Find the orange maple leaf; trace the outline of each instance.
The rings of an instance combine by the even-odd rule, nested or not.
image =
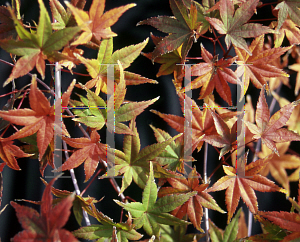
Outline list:
[[[20,168],[15,157],[21,158],[22,157],[29,157],[33,155],[31,154],[27,154],[22,151],[18,146],[14,145],[13,146],[13,141],[8,141],[4,140],[6,139],[0,138],[0,157],[6,164],[8,166],[13,169],[18,170],[20,170]]]
[[[291,103],[283,107],[278,111],[270,118],[270,112],[265,98],[264,91],[264,86],[261,90],[258,102],[257,101],[256,116],[255,114],[256,125],[246,121],[245,122],[249,129],[254,135],[253,138],[257,139],[261,138],[262,141],[267,147],[273,151],[279,156],[279,154],[275,144],[276,142],[280,143],[290,141],[300,141],[300,135],[296,133],[285,128],[282,128],[286,123],[289,119],[294,108],[299,104],[300,100]]]
[[[284,71],[271,64],[274,60],[278,58],[293,46],[275,48],[264,50],[264,35],[261,35],[252,41],[251,46],[250,44],[249,49],[253,55],[251,55],[243,49],[236,47],[235,46],[235,50],[238,56],[237,63],[239,66],[236,71],[237,76],[242,76],[244,84],[244,93],[246,93],[249,85],[250,79],[255,87],[261,89],[263,85],[267,85],[267,78],[273,77],[288,76]]]
[[[0,111],[0,117],[14,124],[19,125],[25,126],[20,130],[15,133],[5,140],[12,140],[21,138],[29,136],[37,132],[37,144],[39,151],[39,160],[41,160],[48,146],[53,138],[54,134],[54,129],[55,113],[54,106],[50,106],[49,102],[42,92],[37,87],[36,75],[33,75],[29,96],[29,101],[31,109],[27,108],[23,109],[4,111]],[[63,130],[65,135],[69,135],[63,124]]]
[[[254,191],[255,190],[262,192],[270,192],[277,191],[281,192],[286,193],[286,191],[278,186],[272,181],[258,174],[265,166],[271,157],[268,156],[263,159],[260,159],[245,166],[245,177],[241,177],[237,175],[236,168],[228,166],[223,166],[224,171],[227,175],[219,179],[212,187],[207,190],[207,192],[220,191],[226,189],[225,198],[226,196],[226,204],[228,212],[228,218],[227,223],[229,223],[238,205],[241,196],[248,207],[252,213],[257,213],[258,207],[257,198]],[[244,162],[247,164],[247,154],[245,154],[245,158]]]
[[[158,197],[162,197],[167,195],[188,193],[193,191],[197,191],[197,194],[189,198],[190,199],[170,213],[180,219],[182,219],[186,213],[191,221],[197,230],[204,232],[201,228],[201,221],[203,214],[203,206],[210,209],[216,210],[222,213],[226,213],[218,205],[214,199],[205,191],[209,184],[199,184],[199,179],[195,167],[190,173],[187,179],[183,177],[177,178],[168,178],[167,180],[172,187],[161,187],[158,193]]]
[[[63,137],[67,144],[75,148],[78,148],[78,150],[74,152],[71,156],[61,167],[62,171],[72,169],[77,167],[84,162],[85,162],[84,166],[86,178],[85,181],[89,180],[95,171],[98,165],[100,159],[106,160],[106,145],[101,143],[100,142],[100,136],[95,129],[93,130],[90,138],[71,138]]]
[[[89,13],[77,8],[70,4],[71,3],[65,2],[72,12],[78,25],[82,28],[83,32],[78,38],[72,45],[86,44],[90,41],[96,42],[96,44],[100,44],[100,39],[106,39],[111,37],[118,36],[113,32],[111,31],[110,27],[117,22],[120,17],[124,12],[133,7],[137,5],[134,3],[119,7],[108,11],[104,13],[105,4],[105,0],[94,0],[90,8]]]
[[[215,57],[203,47],[201,43],[201,55],[205,63],[201,63],[193,66],[191,69],[191,76],[198,76],[191,83],[191,89],[196,89],[202,86],[199,99],[203,99],[213,92],[215,87],[219,95],[230,105],[232,105],[231,95],[231,91],[229,86],[227,82],[234,84],[241,84],[238,78],[232,70],[228,68],[235,62],[236,58],[231,58],[226,60],[222,58],[222,59],[218,60],[216,55]]]

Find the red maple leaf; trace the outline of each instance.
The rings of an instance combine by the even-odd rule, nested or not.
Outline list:
[[[225,198],[226,196],[226,204],[228,212],[228,218],[227,223],[229,223],[238,205],[241,196],[248,207],[252,213],[257,213],[258,209],[257,198],[253,190],[256,190],[262,192],[270,192],[275,191],[286,192],[285,190],[279,187],[272,181],[258,174],[265,166],[270,156],[268,156],[263,159],[260,159],[245,166],[245,176],[243,177],[237,174],[236,168],[227,166],[223,166],[224,171],[226,175],[219,179],[212,187],[207,190],[207,192],[220,191],[226,189]],[[244,163],[247,164],[247,153],[245,156]]]
[[[66,223],[70,215],[70,208],[72,207],[72,203],[75,197],[75,194],[73,194],[64,199],[60,202],[54,207],[52,207],[53,198],[51,192],[51,188],[53,184],[57,178],[53,178],[46,187],[43,194],[41,202],[41,210],[40,214],[35,210],[29,207],[20,205],[12,201],[11,200],[11,204],[14,208],[19,221],[24,229],[13,237],[13,241],[18,242],[30,241],[34,242],[47,241],[60,241],[77,242],[78,240],[74,237],[72,233],[62,228]]]
[[[223,99],[230,105],[232,105],[231,94],[230,88],[227,83],[228,82],[235,84],[240,84],[239,80],[233,71],[229,68],[236,59],[237,58],[231,58],[226,60],[222,58],[218,61],[217,56],[214,56],[204,48],[204,47],[201,43],[201,55],[205,63],[201,63],[193,66],[191,70],[192,76],[196,76],[198,77],[191,82],[191,89],[196,89],[202,86],[199,99],[202,99],[209,95],[216,87],[216,90]]]
[[[98,165],[100,159],[106,160],[106,145],[101,143],[100,142],[100,136],[95,129],[93,130],[90,138],[71,138],[63,137],[67,144],[75,148],[78,148],[78,150],[74,152],[71,156],[62,166],[63,171],[75,168],[84,162],[85,162],[84,166],[86,178],[85,181],[89,180],[95,171]]]
[[[37,144],[39,151],[39,160],[41,160],[48,146],[53,138],[54,133],[54,129],[55,113],[54,106],[50,106],[49,102],[42,92],[38,88],[35,74],[32,79],[31,89],[30,87],[29,101],[31,109],[21,109],[5,111],[0,111],[0,117],[14,124],[19,125],[25,126],[20,130],[15,133],[5,140],[12,140],[21,138],[29,136],[37,132]],[[68,134],[65,128],[63,130],[65,135],[69,135]]]

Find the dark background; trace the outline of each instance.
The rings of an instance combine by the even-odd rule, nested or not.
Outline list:
[[[154,109],[164,113],[182,115],[175,89],[172,83],[172,76],[164,76],[156,78],[159,66],[158,64],[152,65],[151,61],[140,55],[127,70],[158,81],[159,85],[147,84],[136,86],[128,86],[126,99],[134,101],[148,100],[160,96],[159,100],[137,117],[137,128],[140,135],[142,148],[156,141],[149,123],[166,131],[173,136],[177,133],[157,116],[151,113],[148,109]],[[167,0],[141,0],[137,1],[121,0],[107,0],[106,10],[130,3],[135,2],[137,6],[125,12],[118,22],[112,26],[112,30],[119,35],[114,38],[114,50],[120,49],[126,46],[139,43],[149,37],[151,31],[154,35],[163,36],[165,35],[150,26],[144,25],[136,27],[137,22],[153,16],[164,15],[173,15],[171,11]],[[12,200],[23,199],[37,201],[41,200],[44,187],[40,179],[39,164],[37,160],[27,159],[17,159],[22,170],[17,172],[5,166],[3,173],[3,183],[4,187],[1,208]],[[108,180],[100,180],[96,179],[84,195],[89,195],[98,199],[105,197],[96,207],[115,221],[120,221],[120,209],[111,199],[118,199],[116,192],[112,188]],[[13,208],[9,205],[0,216],[0,237],[3,242],[7,241],[22,229],[18,222]],[[284,194],[274,193],[265,193],[256,192],[258,198],[259,210],[289,210],[291,204],[285,199]],[[21,0],[21,13],[24,17],[24,22],[31,22],[35,20],[38,24],[38,17],[39,9],[37,0]],[[2,89],[2,84],[10,74],[12,68],[0,62],[0,71],[2,79],[0,83],[0,95],[11,92],[11,84]],[[76,78],[77,82],[84,83],[90,79],[84,77],[62,73],[62,93],[66,90],[72,79]],[[222,214],[209,210],[209,216],[219,228],[225,229],[227,214]],[[208,170],[209,175],[218,163],[218,154],[213,148],[209,146]],[[55,182],[55,188],[73,191],[74,187],[70,178],[62,178]],[[208,50],[212,50],[212,44],[200,38],[190,52],[189,56],[200,56],[200,41]],[[133,183],[125,192],[125,195],[129,195],[137,201],[141,201],[141,189]],[[226,206],[224,201],[225,191],[211,193],[222,209],[226,210]],[[83,165],[75,169],[76,176],[81,190],[87,185],[83,183],[84,179]],[[203,149],[198,153],[194,152],[194,158],[198,161],[194,164],[202,175],[203,157]],[[250,83],[249,91],[255,108],[259,92]],[[81,137],[82,135],[78,128],[71,124],[67,128],[72,137]],[[72,214],[65,228],[72,231],[79,227]],[[30,78],[26,76],[15,81],[18,89],[30,82]],[[97,51],[85,49],[85,58],[96,58]],[[116,148],[122,149],[123,135],[116,135]],[[0,58],[12,62],[8,53],[0,49]],[[282,92],[285,96],[293,97],[293,91],[283,86]],[[221,168],[212,178],[212,184],[224,174]],[[150,39],[148,44],[143,52],[153,52],[154,45]],[[259,224],[254,222],[252,234],[261,233]],[[291,185],[291,196],[296,196],[297,183]],[[79,65],[75,72],[87,73],[84,65]],[[33,207],[39,211],[39,206],[20,201],[20,204]],[[264,18],[271,13],[259,11],[260,15],[255,18]],[[53,176],[52,170],[47,168],[45,172],[46,176]],[[0,109],[7,101],[8,97],[0,99],[1,104]],[[51,80],[50,75],[46,75],[45,82],[49,85]],[[199,89],[193,92],[194,100],[198,98]],[[89,9],[91,0],[87,4],[85,10]],[[247,208],[243,205],[244,210],[247,218]],[[4,0],[0,0],[0,5],[6,4]],[[97,223],[92,218],[91,223]],[[47,6],[49,1],[44,1]],[[121,184],[121,179],[116,180]],[[269,97],[268,101],[269,105],[271,101]],[[50,181],[50,177],[45,180]]]

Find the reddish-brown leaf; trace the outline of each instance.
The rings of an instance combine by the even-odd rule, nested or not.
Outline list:
[[[90,138],[71,138],[63,137],[67,144],[77,149],[62,166],[63,171],[75,168],[84,162],[85,162],[84,166],[86,178],[85,181],[89,180],[94,173],[98,165],[100,159],[106,160],[106,145],[100,142],[100,136],[95,129],[93,130]]]
[[[188,193],[193,191],[197,191],[197,194],[189,198],[190,199],[170,213],[175,216],[180,219],[181,219],[187,214],[190,220],[194,224],[195,228],[203,232],[201,228],[201,221],[203,214],[203,206],[212,209],[216,210],[222,213],[225,213],[218,205],[214,199],[205,191],[209,184],[200,184],[199,178],[195,169],[190,172],[188,179],[182,177],[178,178],[168,178],[167,180],[172,187],[162,187],[158,193],[158,197],[162,197],[167,195],[178,194],[183,194]]]
[[[74,194],[71,195],[64,199],[54,207],[52,207],[52,203],[53,199],[51,192],[51,188],[54,182],[58,178],[54,178],[46,187],[43,194],[41,202],[41,210],[40,214],[35,210],[29,207],[23,206],[11,201],[11,205],[13,206],[16,211],[16,215],[24,230],[20,232],[13,237],[13,241],[19,242],[26,241],[31,241],[35,242],[44,241],[67,241],[74,242],[78,241],[72,234],[72,233],[62,228],[66,223],[70,215],[70,208],[72,207],[72,203],[74,199]]]
[[[258,174],[264,167],[270,158],[270,156],[263,159],[260,159],[245,166],[245,177],[238,176],[235,167],[223,166],[224,171],[226,175],[219,179],[212,187],[207,190],[207,192],[220,191],[226,189],[225,198],[228,214],[228,218],[227,223],[229,223],[238,205],[241,196],[248,207],[252,213],[257,213],[258,207],[257,198],[254,191],[255,190],[262,192],[270,192],[274,191],[287,192],[281,188],[274,184],[274,182]],[[245,160],[240,162],[247,164],[247,155],[245,155]]]
[[[254,135],[253,138],[257,139],[261,138],[263,143],[270,149],[276,153],[279,156],[275,143],[279,142],[296,141],[300,141],[300,135],[283,127],[289,119],[294,108],[298,105],[300,101],[295,101],[283,107],[278,111],[270,118],[270,112],[265,98],[264,91],[264,86],[261,90],[258,102],[257,103],[256,114],[255,118],[256,122],[256,125],[246,121],[245,122],[249,129]]]
[[[238,56],[237,63],[239,65],[236,71],[237,75],[243,78],[244,86],[244,92],[246,94],[249,84],[250,79],[255,87],[261,89],[263,85],[267,85],[267,79],[273,77],[288,76],[283,70],[278,68],[271,63],[277,59],[288,50],[293,46],[285,47],[273,48],[264,50],[264,35],[261,35],[252,41],[251,46],[250,44],[249,49],[253,55],[251,55],[243,49],[236,47],[235,46],[235,50]]]
[[[33,155],[31,154],[27,154],[22,151],[18,146],[14,145],[13,146],[13,141],[5,141],[5,139],[1,138],[0,139],[0,157],[6,164],[8,166],[13,169],[18,170],[20,170],[20,168],[15,157],[21,158],[22,157],[29,157]]]
[[[196,89],[202,86],[199,99],[203,99],[211,93],[212,93],[215,88],[219,95],[230,105],[232,105],[231,92],[227,82],[234,84],[240,84],[239,80],[233,71],[229,68],[236,59],[237,58],[231,58],[226,60],[222,58],[222,59],[218,60],[217,56],[214,57],[211,53],[206,50],[201,43],[201,56],[205,62],[193,66],[191,70],[192,76],[196,76],[198,77],[191,82],[191,89]]]
[[[54,106],[50,106],[49,102],[42,92],[37,88],[36,76],[33,76],[32,81],[29,97],[29,101],[31,109],[23,109],[4,111],[0,111],[0,116],[4,119],[14,124],[19,125],[25,126],[20,130],[15,133],[11,136],[5,140],[12,140],[21,138],[29,136],[37,132],[37,144],[39,151],[39,160],[42,158],[49,144],[53,138],[54,132],[54,121],[55,119]],[[68,135],[66,129],[64,129],[64,134]]]
[[[208,135],[217,134],[214,125],[213,118],[210,112],[205,108],[202,112],[196,102],[188,97],[184,98],[184,94],[178,93],[181,105],[182,111],[184,112],[184,102],[191,102],[192,110],[185,110],[187,112],[193,112],[186,116],[192,116],[192,122],[191,126],[192,132],[192,148],[193,152],[197,147],[200,151],[204,141],[203,139],[204,135]],[[151,110],[154,113],[158,115],[162,118],[173,128],[180,133],[184,133],[185,127],[185,119],[186,118],[170,114],[164,114],[157,111]]]

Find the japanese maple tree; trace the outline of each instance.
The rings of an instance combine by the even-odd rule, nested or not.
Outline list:
[[[136,20],[136,32],[148,25],[155,28],[155,34],[149,33],[140,40],[130,39],[132,43],[124,45],[113,25],[122,22],[122,16],[135,11],[135,7],[146,3],[139,1],[111,8],[107,0],[92,0],[89,5],[83,0],[61,1],[57,0],[33,1],[39,8],[39,18],[30,22],[23,17],[21,0],[12,0],[11,5],[0,6],[0,48],[9,54],[10,62],[1,56],[0,62],[11,67],[11,72],[2,74],[1,85],[11,89],[0,98],[8,97],[0,112],[0,223],[11,208],[12,215],[20,224],[20,230],[11,236],[11,241],[81,241],[79,240],[124,242],[131,241],[163,242],[230,241],[298,241],[300,237],[300,185],[295,190],[295,181],[299,182],[300,160],[299,143],[300,139],[299,71],[300,55],[300,0],[290,0],[269,2],[256,0],[169,0],[169,14]],[[21,174],[29,162],[41,172],[30,172],[30,176],[41,176],[40,183],[46,185],[38,201],[18,197],[18,201],[6,201],[6,190],[12,189],[6,179],[13,170]],[[275,204],[261,198],[260,193],[276,195],[279,211],[263,211]],[[139,63],[143,58],[150,67],[155,63],[157,81],[140,72],[148,67]],[[161,95],[157,94],[160,90],[148,87],[160,84],[168,79],[171,84]],[[164,101],[179,104],[177,108],[164,109]],[[261,227],[263,232],[256,232],[252,227],[253,217]],[[74,188],[67,187],[67,182],[59,184],[58,179],[71,179]],[[38,193],[38,189],[29,185],[25,190]],[[149,127],[151,138],[142,129],[143,125]],[[291,204],[291,210],[280,205],[285,201]],[[267,10],[273,17],[260,16]],[[150,113],[151,120],[143,117],[144,113]],[[110,203],[108,208],[101,205],[104,201]],[[219,217],[225,221],[221,229]],[[47,182],[49,171],[54,174]],[[41,206],[39,212],[31,206]],[[69,227],[73,219],[76,225]],[[114,210],[117,218],[110,215]],[[68,73],[62,77],[61,70]]]

